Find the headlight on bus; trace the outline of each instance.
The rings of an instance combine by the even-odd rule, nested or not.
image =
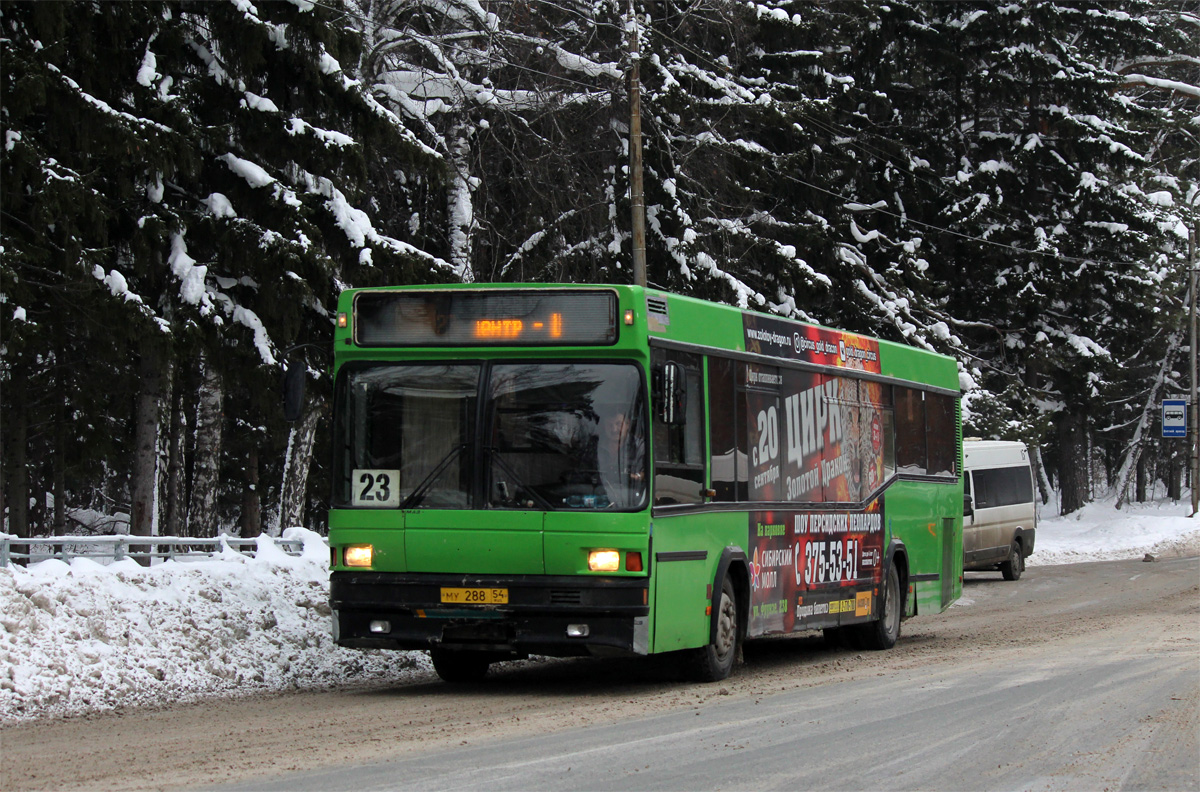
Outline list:
[[[588,567],[589,571],[598,572],[616,572],[620,567],[620,555],[619,551],[611,549],[595,549],[588,552]]]
[[[352,567],[371,567],[373,559],[373,545],[347,545],[343,551],[343,558],[345,566]]]

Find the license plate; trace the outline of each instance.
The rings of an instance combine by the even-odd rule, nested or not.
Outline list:
[[[504,588],[441,588],[441,602],[457,604],[508,604],[508,590]]]

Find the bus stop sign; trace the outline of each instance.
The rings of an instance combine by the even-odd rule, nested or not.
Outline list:
[[[1187,401],[1183,399],[1165,399],[1162,403],[1162,438],[1182,438],[1187,437]]]

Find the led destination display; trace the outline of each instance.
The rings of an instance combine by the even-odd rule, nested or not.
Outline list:
[[[357,295],[354,302],[354,330],[356,343],[363,346],[423,347],[428,346],[612,345],[618,340],[617,299],[614,291],[598,290],[536,290],[522,291],[492,290],[472,292],[428,291],[366,291]]]

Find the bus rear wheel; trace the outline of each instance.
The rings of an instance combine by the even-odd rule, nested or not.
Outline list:
[[[861,648],[873,650],[890,650],[898,640],[900,632],[902,604],[900,595],[899,576],[894,564],[890,564],[887,568],[879,619],[860,626],[856,637]]]
[[[441,679],[449,683],[471,683],[481,681],[486,674],[490,665],[490,659],[488,655],[482,652],[478,652],[438,649],[431,649],[430,654],[434,670]]]
[[[708,645],[689,651],[688,671],[691,678],[700,682],[713,682],[727,678],[732,671],[740,645],[740,629],[737,597],[731,579],[727,576],[723,579],[714,633]]]
[[[1019,541],[1014,541],[1010,553],[1009,559],[1001,564],[1000,570],[1004,579],[1010,581],[1014,581],[1019,579],[1024,570],[1024,559],[1021,545]]]

